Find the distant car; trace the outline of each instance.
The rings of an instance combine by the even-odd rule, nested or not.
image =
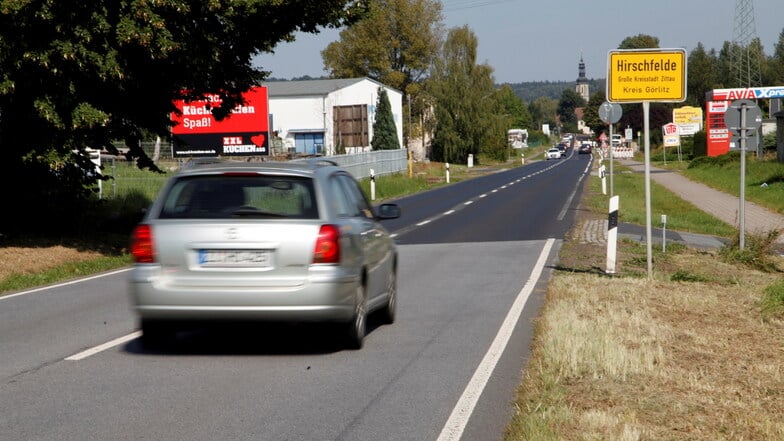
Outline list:
[[[568,144],[564,143],[558,143],[556,146],[562,153],[563,156],[566,152],[568,148]]]
[[[140,320],[143,343],[156,345],[170,336],[187,321],[234,321],[339,322],[347,346],[358,350],[363,344],[368,313],[378,310],[385,323],[394,322],[397,300],[396,276],[398,255],[394,241],[378,220],[400,217],[400,208],[393,203],[372,207],[351,175],[334,163],[323,159],[306,162],[213,162],[184,169],[170,179],[133,233],[131,251],[135,261],[130,277],[129,290],[132,306]]]
[[[586,143],[581,145],[578,151],[579,154],[591,154],[592,152],[592,148],[591,144]]]
[[[546,160],[555,159],[560,159],[562,156],[562,152],[559,148],[555,147],[549,149],[545,152],[545,156]]]

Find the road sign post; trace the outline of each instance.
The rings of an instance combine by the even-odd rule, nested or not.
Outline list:
[[[756,131],[762,125],[762,115],[760,110],[754,101],[742,99],[733,101],[725,112],[725,124],[728,129],[738,133],[740,142],[740,178],[739,201],[739,250],[745,249],[745,167],[748,136],[748,131]]]
[[[621,103],[642,103],[644,119],[645,190],[647,263],[649,280],[653,278],[652,263],[652,242],[650,172],[650,102],[683,102],[686,98],[686,71],[687,57],[684,49],[641,49],[639,50],[620,50],[610,51],[608,55],[608,69],[606,93],[607,101]]]

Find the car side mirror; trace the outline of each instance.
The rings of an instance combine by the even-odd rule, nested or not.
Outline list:
[[[401,217],[401,211],[400,207],[396,204],[385,203],[378,206],[376,210],[376,214],[378,219],[393,219]]]

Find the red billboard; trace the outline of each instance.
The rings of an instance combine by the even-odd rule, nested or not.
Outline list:
[[[208,95],[204,100],[192,101],[175,100],[174,104],[179,111],[170,114],[173,125],[172,132],[175,157],[218,156],[252,156],[269,154],[269,125],[267,88],[262,86],[252,88],[242,95],[245,103],[234,108],[228,116],[219,122],[209,110],[220,105],[221,101],[219,95]]]

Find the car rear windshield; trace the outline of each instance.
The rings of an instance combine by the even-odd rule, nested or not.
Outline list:
[[[200,219],[211,218],[278,218],[317,219],[318,213],[312,179],[304,177],[290,176],[276,176],[253,174],[231,175],[213,175],[181,177],[168,189],[158,218]]]

